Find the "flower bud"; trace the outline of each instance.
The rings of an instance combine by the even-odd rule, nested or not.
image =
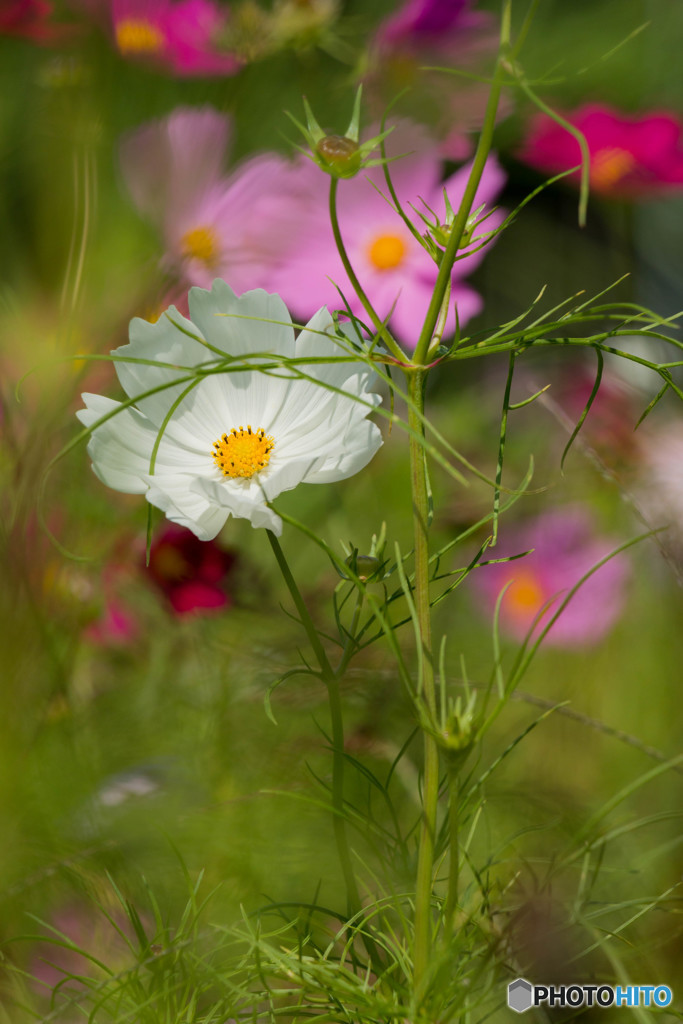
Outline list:
[[[358,88],[351,119],[344,135],[328,134],[320,127],[307,100],[303,100],[307,121],[306,126],[302,125],[294,116],[287,112],[290,119],[302,133],[311,150],[307,155],[326,173],[337,179],[352,178],[363,167],[373,166],[385,162],[381,159],[369,159],[370,153],[379,146],[389,133],[390,129],[362,143],[359,140],[359,130],[362,87]]]
[[[333,135],[326,135],[316,144],[315,151],[322,162],[326,170],[335,177],[344,178],[350,178],[356,175],[361,166],[361,151],[357,142],[347,136]]]
[[[382,567],[382,563],[378,558],[368,555],[353,554],[346,559],[345,563],[358,577],[363,582],[371,581],[373,577],[377,574]]]
[[[468,757],[479,735],[480,720],[475,710],[476,694],[472,693],[465,703],[459,696],[455,702],[449,702],[450,706],[436,733],[436,738],[446,757],[451,772],[456,773]]]

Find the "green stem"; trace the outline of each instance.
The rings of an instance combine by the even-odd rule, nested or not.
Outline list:
[[[321,643],[320,638],[292,574],[281,546],[275,534],[268,530],[267,534],[276,559],[318,662],[322,678],[327,688],[331,723],[333,756],[332,797],[334,811],[333,826],[337,849],[346,887],[348,916],[353,917],[361,908],[360,898],[352,865],[344,814],[344,739],[343,718],[338,680]]]
[[[354,653],[357,649],[357,641],[356,636],[357,632],[365,596],[363,590],[359,588],[358,591],[351,624],[344,648],[342,656],[335,672],[337,679],[341,679]]]
[[[410,439],[410,458],[413,504],[415,567],[414,583],[415,605],[422,648],[422,676],[419,682],[421,696],[426,705],[428,718],[436,721],[436,705],[431,633],[431,614],[429,592],[428,514],[429,508],[424,446],[420,439],[423,433],[424,373],[418,371],[411,374],[408,382],[410,395],[409,422],[413,432]],[[435,832],[439,782],[439,761],[436,741],[429,731],[424,730],[424,758],[423,813],[420,834],[416,888],[414,958],[414,979],[416,987],[421,981],[428,967],[432,934],[432,917],[431,913]]]
[[[447,896],[445,910],[445,922],[446,936],[450,938],[453,934],[455,922],[455,916],[458,904],[459,886],[459,861],[460,857],[459,840],[458,773],[449,769],[449,854],[450,858]]]
[[[510,35],[510,0],[506,0],[503,11],[499,54],[486,109],[485,115],[469,179],[457,214],[452,225],[446,248],[440,264],[438,275],[421,334],[412,359],[417,366],[425,363],[454,263],[491,147],[498,105],[504,76],[506,72],[505,61],[509,49]]]
[[[354,289],[374,327],[394,356],[402,362],[406,362],[406,357],[389,332],[386,325],[378,315],[363,288],[352,266],[342,238],[338,219],[337,206],[337,197],[338,179],[331,176],[329,200],[329,211],[331,224],[336,245],[339,255],[347,275]]]

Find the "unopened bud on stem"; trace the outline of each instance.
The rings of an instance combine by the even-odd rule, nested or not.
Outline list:
[[[361,167],[361,152],[357,142],[347,136],[331,135],[326,135],[316,144],[315,151],[329,173],[340,178],[349,178],[354,176]]]

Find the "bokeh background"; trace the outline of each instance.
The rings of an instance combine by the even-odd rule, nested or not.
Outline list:
[[[271,900],[338,903],[340,884],[328,814],[297,797],[311,795],[330,769],[323,688],[300,675],[272,693],[273,723],[263,708],[271,683],[296,662],[302,641],[263,533],[235,520],[208,546],[155,517],[151,566],[145,567],[146,509],[142,500],[108,491],[93,475],[83,443],[46,471],[54,456],[75,437],[82,390],[119,395],[110,362],[85,360],[125,343],[131,316],[149,317],[188,290],[187,269],[165,261],[164,227],[136,209],[120,163],[121,139],[182,107],[210,108],[230,118],[232,139],[223,174],[264,151],[291,158],[301,140],[284,110],[302,119],[305,95],[326,130],[344,132],[358,82],[365,82],[364,127],[403,89],[391,113],[423,124],[445,179],[470,155],[493,62],[498,4],[479,2],[443,33],[435,58],[415,25],[399,45],[381,40],[400,4],[321,0],[219,4],[220,27],[198,50],[218,53],[225,67],[181,66],[117,44],[116,19],[147,17],[155,6],[3,0],[0,16],[0,309],[2,540],[0,686],[0,941],[6,967],[4,1020],[48,1019],[50,987],[63,976],[58,968],[98,972],[91,963],[64,964],[34,938],[54,928],[111,965],[127,961],[103,912],[120,913],[114,885],[152,922],[148,883],[167,921],[177,920],[187,899],[187,873],[213,895],[210,920],[226,924]],[[486,780],[484,815],[471,851],[487,874],[501,975],[518,968],[536,981],[595,976],[680,986],[681,766],[665,764],[681,750],[683,410],[672,393],[634,430],[661,383],[636,364],[607,359],[602,388],[562,471],[561,453],[592,389],[594,354],[550,349],[519,359],[513,401],[550,386],[541,399],[510,414],[505,481],[515,487],[534,455],[533,489],[501,519],[501,552],[537,551],[510,590],[500,623],[504,655],[509,664],[539,602],[572,584],[609,550],[662,526],[600,571],[566,611],[567,629],[552,632],[478,759],[480,773],[537,719],[556,706]],[[572,178],[547,187],[524,209],[468,279],[484,306],[465,329],[482,333],[522,313],[545,287],[544,309],[580,292],[595,296],[619,281],[610,297],[672,316],[682,307],[683,174],[635,190],[594,188],[584,228],[578,224],[578,190]],[[658,114],[683,124],[683,10],[676,0],[541,0],[520,60],[537,94],[567,115],[593,103],[629,124]],[[280,502],[331,544],[365,550],[381,527],[407,550],[411,533],[405,436],[394,430],[368,472],[331,487],[301,487]],[[429,381],[428,413],[445,436],[488,476],[495,474],[505,358],[452,363]],[[357,658],[343,686],[349,751],[385,774],[413,729],[412,709],[379,643]],[[436,612],[436,634],[448,636],[446,674],[482,683],[491,671],[494,597],[509,578],[493,569],[474,573]],[[530,97],[508,89],[493,142],[507,180],[498,202],[509,211],[553,172],[523,157],[536,121]],[[435,544],[447,542],[487,513],[492,492],[474,478],[467,489],[435,470]],[[319,551],[287,531],[282,543],[322,628],[332,628],[331,595],[340,580]],[[421,749],[413,741],[396,771],[397,801],[407,822],[417,807]],[[602,862],[580,856],[582,826],[620,792],[625,796],[605,817]],[[587,924],[568,912],[590,874],[594,917]],[[677,358],[652,338],[623,344],[648,359]],[[466,565],[487,533],[479,529],[448,566]],[[465,69],[465,77],[419,71],[419,65],[449,61]],[[407,860],[391,867],[408,886],[414,849],[407,840]],[[613,930],[621,965],[599,944]],[[662,160],[683,160],[682,134]],[[368,796],[358,777],[350,785],[359,804]],[[520,25],[527,5],[514,2],[514,21]],[[373,850],[356,837],[363,858]]]

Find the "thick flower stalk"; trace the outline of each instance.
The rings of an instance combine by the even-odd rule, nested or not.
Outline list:
[[[194,288],[189,294],[190,321],[171,306],[155,325],[136,318],[130,325],[130,343],[114,351],[119,381],[131,401],[123,404],[99,395],[85,394],[79,418],[92,432],[88,448],[96,475],[107,485],[122,492],[143,494],[173,522],[187,527],[202,540],[212,540],[232,515],[280,535],[283,522],[268,504],[281,493],[303,483],[328,483],[349,477],[365,466],[383,442],[379,430],[366,416],[382,401],[372,390],[373,372],[352,357],[349,343],[335,337],[332,316],[321,308],[297,338],[282,299],[257,289],[238,298],[225,282],[216,280],[211,291]]]

